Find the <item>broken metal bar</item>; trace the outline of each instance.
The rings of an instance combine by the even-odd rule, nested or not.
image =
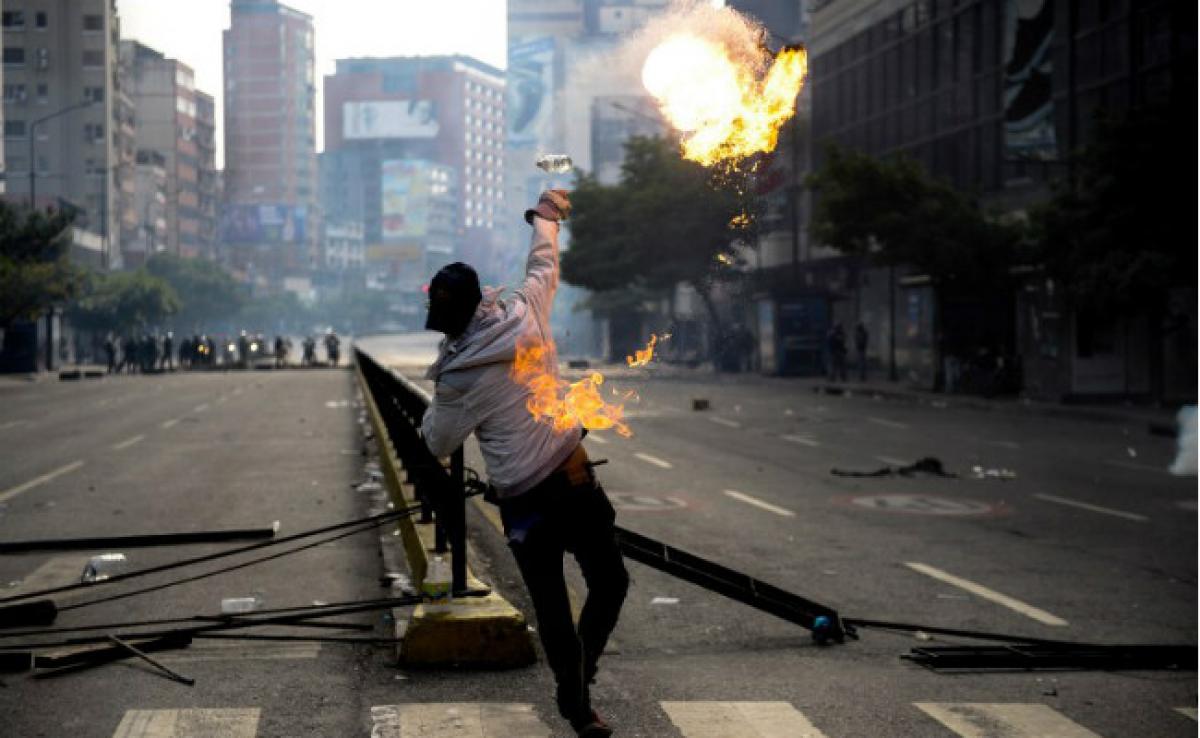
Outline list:
[[[903,654],[901,658],[935,670],[1033,670],[1037,669],[1072,670],[1195,670],[1197,662],[1197,647],[1193,645],[1106,645],[1081,643],[1050,645],[1029,643],[1021,645],[997,646],[929,646],[912,649],[911,654]]]
[[[109,647],[73,651],[66,653],[34,656],[34,666],[39,669],[49,669],[35,674],[35,678],[49,678],[102,665],[127,658],[131,655],[126,648],[114,645]],[[186,648],[191,642],[190,634],[179,632],[137,643],[145,652]]]
[[[854,636],[853,628],[845,624],[835,610],[736,571],[618,526],[616,530],[618,545],[626,557],[661,571],[808,629],[818,642],[832,641],[843,642],[846,635]]]
[[[924,633],[1012,643],[1069,646],[1086,645],[1075,642],[1043,639],[973,630],[955,629],[935,626],[855,618],[844,618],[843,623],[854,628],[873,628]]]
[[[277,528],[261,528],[155,534],[137,534],[109,537],[87,537],[0,542],[0,554],[43,551],[86,550],[160,546],[224,542],[242,540],[257,540],[274,538]]]
[[[165,674],[168,678],[188,686],[195,686],[195,680],[174,671],[127,642],[109,633],[109,640],[125,649],[142,660],[150,664]]]

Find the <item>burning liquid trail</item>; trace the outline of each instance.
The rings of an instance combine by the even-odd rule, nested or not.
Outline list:
[[[634,355],[626,357],[627,365],[632,368],[635,367],[646,366],[653,359],[654,349],[658,339],[657,335],[652,334],[645,349],[635,349]]]
[[[807,75],[807,52],[801,48],[784,49],[773,59],[764,51],[759,65],[749,61],[736,61],[721,43],[682,32],[669,37],[653,49],[645,61],[642,72],[643,85],[657,100],[664,116],[683,135],[682,150],[684,158],[709,166],[720,163],[734,164],[756,153],[773,151],[777,143],[779,129],[795,112],[795,103]],[[760,79],[760,67],[768,67]]]
[[[554,355],[553,346],[536,341],[524,341],[518,347],[511,372],[511,377],[530,391],[527,408],[538,421],[551,425],[556,432],[564,432],[579,426],[591,430],[612,429],[624,437],[632,437],[632,431],[623,423],[624,405],[606,403],[598,390],[605,378],[596,371],[576,383],[569,383],[558,378],[547,364]]]

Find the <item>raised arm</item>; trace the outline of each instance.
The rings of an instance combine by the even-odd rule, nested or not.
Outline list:
[[[525,279],[517,292],[522,296],[544,327],[548,326],[550,312],[559,281],[559,221],[566,218],[571,208],[567,192],[563,190],[548,190],[542,194],[536,207],[527,211],[525,217],[532,227],[531,243],[527,259]]]

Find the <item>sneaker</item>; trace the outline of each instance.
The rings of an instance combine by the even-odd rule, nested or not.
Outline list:
[[[580,738],[609,738],[613,733],[612,728],[605,723],[595,710],[592,710],[589,717],[580,722],[571,724]]]

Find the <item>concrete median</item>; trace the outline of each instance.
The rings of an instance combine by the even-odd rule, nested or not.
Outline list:
[[[494,590],[485,596],[456,598],[445,604],[421,604],[410,610],[393,612],[400,643],[397,648],[398,662],[410,666],[469,666],[485,668],[510,668],[528,665],[536,661],[531,632],[523,614]],[[398,508],[417,504],[414,488],[405,481],[406,475],[375,400],[360,369],[354,367],[378,446],[380,467],[385,488],[392,503]],[[422,524],[410,517],[398,521],[399,533],[414,585],[419,590],[426,576],[430,561],[436,552],[434,524]],[[468,569],[467,578],[468,588],[474,590],[489,588]]]

